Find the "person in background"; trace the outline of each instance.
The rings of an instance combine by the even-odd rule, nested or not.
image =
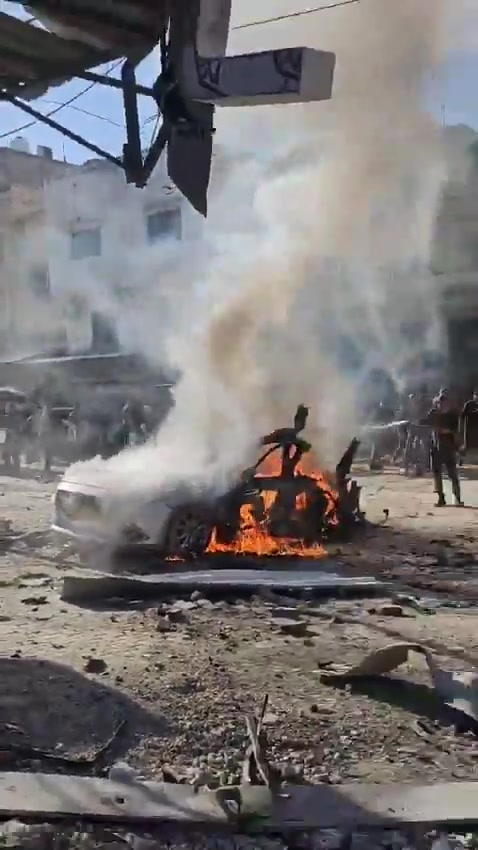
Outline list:
[[[465,403],[461,413],[460,422],[464,453],[469,451],[478,449],[478,392],[475,388],[472,393],[472,397]]]
[[[418,478],[425,473],[428,465],[428,453],[429,453],[425,430],[420,423],[422,418],[426,415],[428,405],[424,408],[424,398],[422,394],[411,393],[408,397],[408,403],[406,409],[406,417],[409,421],[409,426],[407,430],[407,436],[403,454],[404,475],[408,475],[412,466]]]
[[[383,464],[382,459],[385,449],[387,438],[382,432],[376,432],[373,439],[369,464],[370,471],[377,471],[383,469]],[[382,400],[375,409],[373,416],[373,424],[378,425],[384,425],[393,421],[395,413],[394,409]]]
[[[446,501],[444,493],[442,472],[444,466],[451,482],[455,505],[463,506],[460,483],[457,466],[458,458],[460,417],[458,411],[451,402],[447,390],[443,388],[435,399],[431,409],[421,424],[428,425],[431,429],[431,440],[430,444],[432,469],[436,492],[438,497],[436,507],[446,506]]]
[[[23,422],[23,413],[21,403],[16,401],[9,401],[6,405],[6,437],[3,448],[3,462],[6,468],[15,474],[19,472],[20,468],[20,461],[21,433]]]

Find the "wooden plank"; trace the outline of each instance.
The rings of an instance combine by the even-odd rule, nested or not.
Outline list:
[[[275,796],[265,787],[241,786],[196,794],[190,786],[164,783],[118,783],[105,779],[43,774],[13,773],[0,773],[0,818],[24,817],[48,820],[78,818],[94,821],[113,822],[180,822],[188,824],[239,827],[235,813],[239,812],[239,822],[246,819],[248,831],[264,832],[334,828],[352,829],[407,825],[432,825],[438,828],[472,827],[478,823],[478,782],[446,783],[424,786],[392,784],[388,785],[354,784],[339,786],[289,786],[280,794]],[[227,804],[227,799],[240,800],[239,810]]]

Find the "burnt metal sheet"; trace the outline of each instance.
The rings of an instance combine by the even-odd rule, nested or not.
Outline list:
[[[0,86],[7,90],[21,91],[22,97],[40,95],[52,84],[60,84],[86,69],[118,57],[118,50],[98,50],[78,41],[64,39],[54,33],[20,20],[10,15],[0,12]]]
[[[160,32],[164,30],[167,12],[165,0],[112,0],[108,3],[100,3],[96,0],[63,0],[60,5],[57,0],[31,0],[28,4],[20,3],[16,0],[9,0],[23,6],[49,30],[53,30],[66,39],[73,39],[100,48],[112,48],[120,55],[128,55],[130,50],[136,50],[157,42]]]
[[[214,795],[196,794],[188,786],[160,783],[124,783],[93,777],[83,777],[47,774],[7,773],[0,773],[0,817],[40,817],[49,819],[79,818],[107,822],[145,822],[170,821],[227,823],[227,818]]]
[[[169,177],[194,208],[203,216],[207,216],[207,194],[210,178],[212,159],[213,137],[212,132],[200,135],[194,138],[186,136],[177,130],[173,130],[167,148],[167,164]],[[208,104],[191,103],[189,107],[190,111],[202,124],[212,130],[214,114],[214,107]]]
[[[73,602],[85,600],[116,598],[132,599],[157,597],[167,593],[189,593],[199,589],[209,594],[239,593],[254,593],[261,589],[269,589],[273,591],[294,592],[309,590],[318,594],[331,594],[335,592],[366,593],[374,594],[384,590],[385,585],[372,577],[346,576],[319,570],[301,569],[296,567],[292,569],[275,570],[269,569],[204,569],[178,570],[152,575],[140,576],[117,575],[95,572],[67,575],[63,578],[62,599]]]
[[[354,783],[341,786],[318,785],[314,786],[287,785],[280,794],[274,794],[264,786],[230,786],[198,794],[188,785],[147,782],[122,783],[96,777],[6,772],[0,774],[0,814],[2,818],[24,817],[50,821],[81,818],[86,821],[117,823],[183,823],[209,830],[215,826],[238,832],[247,825],[247,833],[280,834],[307,830],[332,829],[348,830],[421,825],[448,830],[467,827],[471,829],[478,823],[478,782],[460,782],[419,785],[391,783],[387,785]]]

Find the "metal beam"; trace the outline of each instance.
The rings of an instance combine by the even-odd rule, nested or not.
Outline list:
[[[77,134],[55,121],[49,117],[44,115],[21,100],[5,93],[0,93],[0,100],[7,101],[35,119],[58,131],[78,144],[86,148],[92,152],[120,167],[124,169],[123,162],[120,158],[116,157],[94,144],[86,140],[81,136]]]
[[[123,97],[126,133],[126,141],[123,147],[123,160],[127,181],[138,185],[142,179],[143,163],[141,147],[141,138],[137,102],[135,68],[127,59],[122,66],[121,77],[123,92]]]
[[[76,77],[89,81],[94,82],[120,90],[123,90],[124,86],[122,81],[105,75],[90,71],[84,71],[75,75],[78,76]],[[152,97],[154,97],[152,88],[135,83],[134,86],[134,90],[136,94]]]

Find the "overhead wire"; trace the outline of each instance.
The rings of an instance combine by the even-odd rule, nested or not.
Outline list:
[[[78,93],[45,114],[45,118],[49,118],[58,113],[65,108],[69,107],[77,100],[85,95],[99,83],[95,81],[90,83]],[[23,131],[41,122],[41,119],[35,119],[4,133],[0,134],[0,139],[6,138],[12,135]],[[106,70],[105,76],[109,76],[121,64],[121,60],[119,60]]]
[[[241,30],[247,28],[281,21],[299,17],[341,7],[359,3],[362,1],[360,0],[339,0],[330,4],[313,7],[294,12],[286,13],[268,18],[247,22],[233,26],[230,30]]]
[[[122,129],[124,125],[111,119],[107,117],[91,111],[73,105],[69,105],[65,106],[61,101],[57,101],[50,99],[43,98],[43,103],[50,104],[63,107],[68,108],[90,117],[100,120],[109,124],[115,127]]]

